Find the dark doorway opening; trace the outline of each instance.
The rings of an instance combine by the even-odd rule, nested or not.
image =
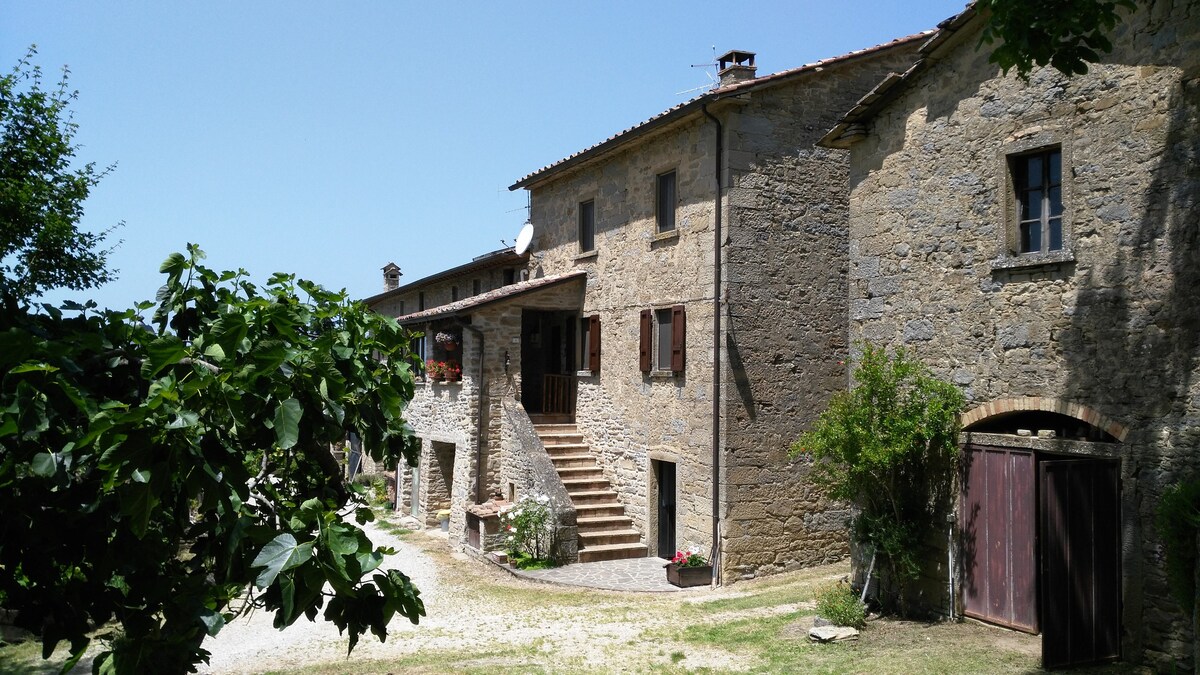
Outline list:
[[[962,491],[959,519],[963,570],[962,593],[965,615],[1026,632],[1042,634],[1043,667],[1055,668],[1112,661],[1120,657],[1121,598],[1119,461],[1036,452],[1026,449],[969,445],[964,450]]]
[[[657,497],[657,550],[659,557],[670,559],[676,551],[676,464],[668,461],[653,461],[654,467]]]
[[[573,346],[575,341],[575,314],[570,312],[523,310],[522,315],[521,352],[522,404],[530,414],[573,418],[575,407],[575,372],[577,368]]]

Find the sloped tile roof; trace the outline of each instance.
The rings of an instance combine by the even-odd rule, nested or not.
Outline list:
[[[401,324],[417,323],[440,317],[466,313],[481,306],[577,279],[583,279],[588,275],[583,269],[515,283],[467,298],[421,311],[396,317]]]
[[[610,151],[665,125],[683,118],[697,111],[705,104],[742,93],[778,84],[802,75],[817,72],[827,67],[916,41],[928,39],[935,31],[926,31],[896,39],[889,42],[800,66],[795,68],[716,88],[670,108],[638,124],[619,132],[600,142],[526,175],[510,186],[510,190],[525,188],[554,174]]]
[[[838,122],[818,143],[824,147],[846,148],[852,143],[851,138],[861,133],[859,129],[905,89],[910,82],[933,63],[936,54],[954,35],[980,16],[973,1],[961,12],[941,22],[931,36],[920,48],[916,62],[902,74],[890,74],[869,92],[849,111]]]

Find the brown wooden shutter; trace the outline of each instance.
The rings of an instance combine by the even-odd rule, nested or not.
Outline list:
[[[599,315],[593,315],[589,317],[588,327],[589,331],[588,343],[589,347],[588,362],[588,367],[594,374],[600,370],[601,339],[601,327]]]
[[[685,359],[686,330],[685,309],[682,304],[671,307],[672,318],[671,370],[675,373],[680,373],[684,371]]]
[[[652,310],[647,309],[641,311],[640,320],[640,368],[641,372],[646,373],[650,372],[652,368],[652,338],[653,316]]]

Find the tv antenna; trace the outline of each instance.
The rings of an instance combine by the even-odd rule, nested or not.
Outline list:
[[[709,80],[707,84],[678,92],[674,95],[681,95],[703,90],[708,90],[716,87],[719,83],[718,79],[712,72],[704,71]],[[711,49],[713,53],[712,61],[700,64],[690,64],[690,68],[713,68],[714,74],[718,63],[715,52],[715,45],[711,45]]]

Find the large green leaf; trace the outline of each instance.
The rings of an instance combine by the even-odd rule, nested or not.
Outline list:
[[[186,347],[178,337],[171,335],[166,335],[156,339],[146,346],[147,359],[142,372],[149,377],[154,377],[167,366],[177,363],[186,355]]]
[[[255,580],[258,589],[265,589],[273,583],[280,572],[296,567],[308,561],[312,556],[312,542],[298,544],[294,536],[289,533],[284,533],[276,537],[261,550],[252,563],[252,569],[263,568]]]
[[[294,398],[289,398],[281,403],[276,410],[273,421],[276,443],[280,449],[288,449],[296,445],[299,435],[299,423],[303,412],[299,402]]]

